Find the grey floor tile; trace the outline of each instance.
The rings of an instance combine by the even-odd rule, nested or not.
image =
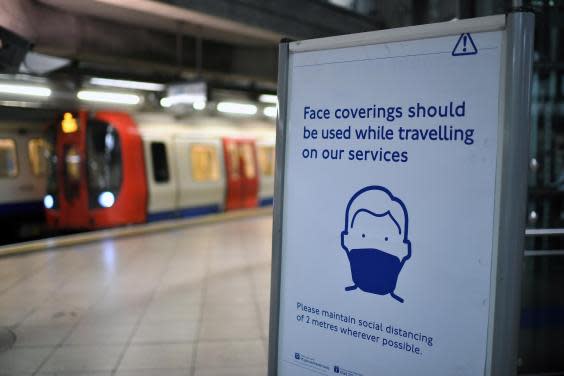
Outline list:
[[[13,348],[4,352],[0,353],[0,374],[5,374],[30,373],[34,372],[48,356],[52,348],[44,347],[46,348]]]
[[[61,343],[66,336],[72,331],[72,324],[60,325],[24,325],[14,329],[16,336],[16,340],[15,347],[26,346],[53,346]]]
[[[84,309],[71,305],[66,305],[53,303],[49,303],[45,305],[42,305],[28,317],[24,321],[21,325],[44,325],[48,326],[65,325],[71,325],[77,322],[83,314]]]
[[[115,374],[115,376],[191,376],[191,369],[164,369],[147,369],[125,370],[118,370]]]
[[[112,372],[110,371],[60,371],[56,372],[40,372],[36,374],[32,375],[35,376],[112,376]]]
[[[169,303],[165,305],[155,302],[150,305],[144,315],[144,321],[159,321],[182,320],[199,320],[201,313],[201,303],[199,300],[191,304],[183,304],[179,303],[173,304]]]
[[[118,371],[131,370],[156,369],[187,369],[192,365],[193,345],[189,344],[160,344],[158,345],[131,345],[127,350],[119,366]]]
[[[124,346],[111,346],[106,345],[102,346],[65,346],[58,348],[41,369],[41,372],[74,372],[97,371],[110,371],[115,368],[121,352]]]
[[[263,366],[266,362],[266,353],[264,349],[262,341],[257,340],[255,341],[236,341],[214,342],[202,342],[198,343],[196,362],[196,369],[215,368],[239,368],[257,366]]]
[[[262,334],[259,320],[210,320],[204,319],[202,322],[202,328],[200,336],[201,340],[227,340],[260,339]]]
[[[172,321],[150,322],[143,321],[136,331],[132,339],[132,343],[180,343],[193,342],[195,339],[198,332],[198,322],[191,320],[189,321]]]
[[[237,292],[232,292],[228,291],[220,293],[212,294],[206,294],[205,299],[205,304],[223,304],[234,305],[249,304],[253,304],[255,300],[250,289],[245,291]]]
[[[143,314],[144,308],[135,306],[131,307],[128,307],[124,304],[117,306],[94,307],[87,311],[80,323],[86,322],[92,324],[102,324],[102,323],[119,325],[124,324],[135,324]]]
[[[204,320],[223,320],[227,317],[229,317],[230,321],[249,320],[254,320],[257,316],[257,312],[254,304],[235,304],[213,303],[208,303],[204,305],[203,316]]]
[[[107,324],[102,322],[92,323],[84,322],[75,327],[70,335],[65,341],[65,345],[89,345],[112,344],[125,344],[133,333],[134,327],[134,322],[125,322],[118,324]]]
[[[195,376],[266,376],[267,372],[267,368],[265,364],[265,366],[236,368],[232,367],[226,368],[211,368],[195,369]]]
[[[33,310],[32,306],[25,304],[18,303],[16,304],[11,304],[10,302],[3,300],[2,303],[2,308],[0,311],[0,327],[12,327],[18,325],[22,320],[29,313]]]

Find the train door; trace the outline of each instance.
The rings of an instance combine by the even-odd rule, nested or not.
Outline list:
[[[50,151],[51,145],[40,135],[33,135],[26,140],[25,146],[27,153],[27,159],[26,161],[29,167],[29,173],[32,181],[33,189],[28,189],[34,200],[40,202],[44,197],[46,190],[47,159]]]
[[[80,112],[77,119],[70,113],[65,113],[60,123],[58,125],[58,139],[55,152],[57,157],[61,162],[58,166],[59,181],[62,183],[59,193],[60,200],[58,210],[57,226],[64,228],[86,228],[89,226],[88,205],[87,175],[85,162],[86,158],[85,144],[86,138],[87,112]]]
[[[258,179],[256,163],[256,154],[253,140],[223,138],[223,142],[224,156],[226,172],[226,195],[225,206],[227,210],[256,207],[257,203],[258,187]]]
[[[261,206],[272,205],[273,201],[274,187],[274,178],[275,156],[275,149],[274,142],[263,141],[258,143],[256,147],[260,177],[259,186],[259,205]]]
[[[258,202],[259,181],[257,164],[256,149],[254,141],[250,140],[239,140],[239,151],[240,151],[243,186],[243,208],[252,208],[257,206]]]
[[[188,216],[211,213],[221,211],[223,204],[223,197],[225,182],[222,158],[221,142],[217,139],[198,139],[179,137],[174,139],[177,161],[177,200],[179,208],[179,215]]]
[[[176,182],[175,154],[174,145],[172,137],[164,137],[156,135],[143,135],[143,141],[144,145],[146,173],[149,191],[148,208],[147,218],[149,221],[170,218],[176,216],[177,205]]]
[[[239,152],[238,144],[236,139],[230,139],[224,138],[223,143],[224,156],[226,175],[226,184],[225,205],[225,209],[228,210],[243,208],[242,201],[243,192]]]

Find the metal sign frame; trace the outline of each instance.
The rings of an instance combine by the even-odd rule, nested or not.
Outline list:
[[[530,105],[534,24],[534,14],[526,12],[514,12],[509,14],[356,34],[294,42],[282,42],[279,47],[278,89],[279,113],[277,125],[275,185],[273,230],[268,375],[278,375],[278,358],[281,270],[284,216],[284,197],[286,150],[286,140],[289,69],[289,58],[292,53],[387,43],[480,32],[503,31],[499,105],[498,137],[495,186],[495,198],[492,265],[490,281],[490,307],[488,327],[485,375],[512,375],[516,374],[520,312],[522,264],[525,232]]]

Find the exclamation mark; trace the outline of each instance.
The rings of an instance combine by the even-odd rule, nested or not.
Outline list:
[[[466,48],[467,42],[467,36],[465,35],[463,35],[463,52],[466,52],[467,50],[467,46]]]

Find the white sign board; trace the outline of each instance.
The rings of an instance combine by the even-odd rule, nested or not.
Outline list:
[[[284,375],[480,375],[486,372],[489,327],[493,301],[491,284],[496,258],[495,220],[498,164],[503,113],[504,29],[453,34],[426,38],[301,51],[299,44],[291,45],[287,65],[287,90],[280,255],[280,276],[276,365],[271,365],[271,374]]]

